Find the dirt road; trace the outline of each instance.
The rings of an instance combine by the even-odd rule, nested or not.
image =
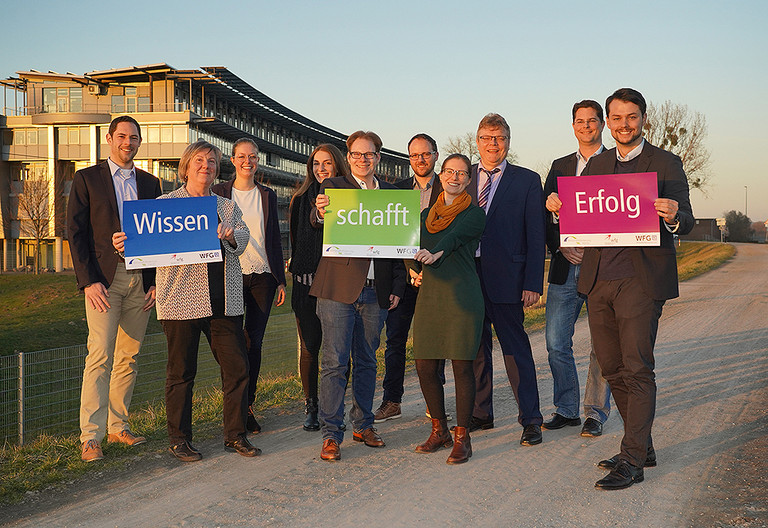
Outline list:
[[[268,416],[265,431],[254,439],[265,455],[254,460],[223,452],[219,439],[201,444],[206,459],[199,463],[179,465],[166,454],[141,462],[117,476],[97,476],[91,483],[78,483],[69,490],[53,492],[4,512],[0,516],[17,527],[56,526],[130,527],[169,526],[215,527],[224,526],[364,526],[368,527],[437,526],[581,527],[590,526],[653,527],[768,526],[768,245],[739,245],[735,259],[718,270],[681,284],[681,297],[665,305],[656,348],[656,371],[659,390],[654,439],[660,465],[645,471],[645,481],[621,492],[596,491],[593,483],[605,474],[594,463],[617,452],[623,427],[618,413],[611,414],[601,438],[581,439],[577,426],[545,433],[542,446],[520,447],[515,404],[498,355],[496,363],[496,429],[473,434],[474,456],[467,465],[446,466],[447,450],[428,455],[413,453],[414,446],[425,439],[429,431],[415,373],[408,375],[403,418],[381,424],[379,430],[388,446],[375,450],[347,440],[342,445],[342,461],[333,464],[319,460],[320,434],[302,432],[300,415]],[[532,335],[543,413],[551,413],[552,384],[542,332]],[[580,320],[574,340],[580,376],[585,377],[589,342],[586,320]],[[447,400],[449,409],[454,408],[452,391]]]

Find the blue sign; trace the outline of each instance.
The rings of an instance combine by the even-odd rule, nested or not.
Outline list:
[[[201,197],[125,201],[123,205],[123,229],[127,237],[125,244],[126,269],[181,265],[206,262],[222,261],[220,241],[217,234],[218,220],[216,196]]]

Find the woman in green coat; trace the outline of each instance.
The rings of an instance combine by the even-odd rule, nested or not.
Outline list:
[[[420,288],[414,315],[414,354],[421,388],[432,419],[432,431],[427,441],[416,448],[417,452],[429,453],[453,445],[453,449],[446,463],[455,464],[466,462],[472,454],[468,430],[475,398],[475,383],[473,363],[479,347],[484,313],[484,303],[474,258],[485,224],[485,212],[474,204],[465,190],[470,181],[470,160],[463,155],[453,154],[444,160],[439,177],[444,189],[431,209],[422,212],[421,249],[415,254],[414,261],[409,263],[412,280]],[[439,366],[442,359],[451,359],[456,387],[457,424],[453,441],[446,422],[443,386],[439,374]]]

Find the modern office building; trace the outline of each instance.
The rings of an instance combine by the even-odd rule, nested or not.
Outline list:
[[[284,248],[288,248],[287,207],[294,189],[304,178],[308,156],[318,143],[333,143],[344,151],[346,134],[328,128],[287,108],[256,89],[224,67],[207,67],[191,70],[178,70],[166,64],[152,65],[90,72],[85,74],[25,71],[3,80],[3,110],[0,117],[0,270],[15,269],[33,264],[35,239],[42,238],[41,267],[58,270],[71,267],[65,229],[66,203],[75,171],[106,159],[109,153],[106,137],[110,121],[120,114],[130,114],[141,124],[143,141],[135,161],[136,165],[161,178],[165,192],[179,186],[177,171],[180,155],[190,142],[205,139],[218,146],[228,156],[234,141],[242,137],[254,138],[260,148],[260,178],[278,194]],[[383,148],[379,174],[390,181],[407,178],[409,164],[406,154]],[[222,168],[222,179],[229,179],[235,170],[226,158]]]

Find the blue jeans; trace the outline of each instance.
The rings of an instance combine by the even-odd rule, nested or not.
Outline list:
[[[563,285],[549,283],[546,306],[546,326],[545,333],[548,358],[554,382],[554,393],[553,402],[557,413],[567,418],[578,418],[580,390],[579,381],[573,354],[573,336],[575,324],[585,300],[577,294],[577,284],[580,266],[571,264],[567,280]],[[610,411],[610,390],[607,383],[603,377],[593,351],[591,353],[584,398],[584,412],[586,418],[592,418],[604,423],[608,418]]]
[[[344,432],[340,429],[343,419],[345,387],[347,383],[347,370],[351,356],[353,368],[351,380],[353,396],[353,406],[350,412],[350,420],[356,433],[372,426],[374,420],[372,411],[376,380],[376,353],[387,311],[379,306],[374,287],[364,287],[356,302],[348,304],[318,297],[317,312],[322,328],[322,354],[319,393],[319,417],[324,439],[333,438],[341,444]]]

